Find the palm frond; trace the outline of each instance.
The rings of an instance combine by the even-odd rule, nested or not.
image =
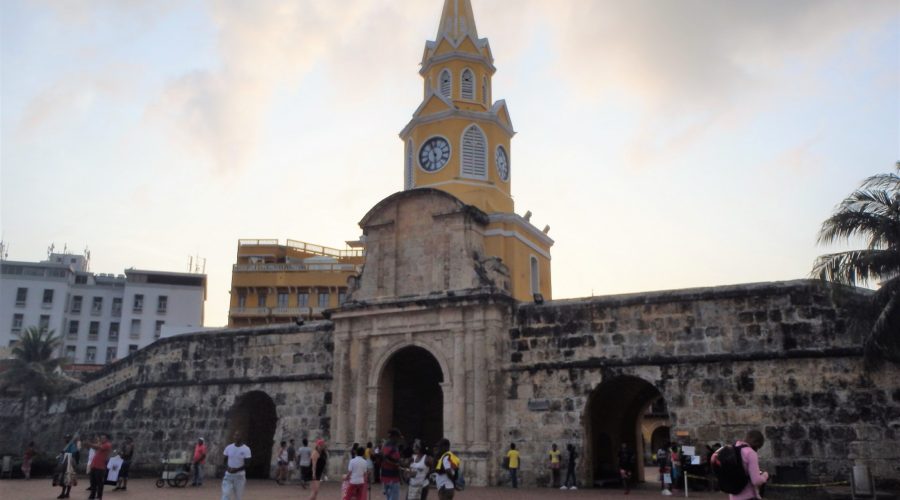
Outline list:
[[[823,255],[815,261],[811,275],[820,279],[853,286],[875,282],[897,276],[900,271],[900,253],[890,250],[868,250],[855,250]]]

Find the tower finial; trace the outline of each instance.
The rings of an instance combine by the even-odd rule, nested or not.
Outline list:
[[[468,34],[474,39],[478,39],[478,36],[473,11],[470,0],[445,0],[438,31],[436,41],[440,41],[442,37],[446,36],[452,40],[456,41]]]

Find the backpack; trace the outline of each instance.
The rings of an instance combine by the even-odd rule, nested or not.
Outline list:
[[[749,482],[749,478],[744,468],[741,449],[748,447],[747,445],[729,445],[721,448],[712,455],[711,464],[712,470],[718,481],[719,489],[723,492],[731,494],[737,494],[741,492]]]

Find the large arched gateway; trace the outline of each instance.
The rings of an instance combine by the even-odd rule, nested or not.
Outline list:
[[[261,391],[253,391],[240,396],[230,410],[228,416],[229,425],[226,442],[230,443],[235,433],[239,431],[245,443],[251,448],[252,457],[247,464],[247,478],[269,478],[270,472],[272,451],[276,426],[278,420],[275,403],[269,395]]]
[[[377,432],[378,436],[385,436],[389,428],[398,428],[409,443],[417,438],[430,445],[438,441],[443,435],[443,391],[441,385],[444,379],[440,365],[435,357],[426,349],[416,346],[408,346],[393,353],[385,365],[379,378],[378,393],[378,409]]]
[[[618,452],[622,444],[626,444],[634,451],[636,459],[635,468],[632,472],[635,479],[644,480],[645,459],[651,453],[650,444],[644,436],[644,430],[648,425],[657,428],[668,424],[668,414],[661,415],[658,410],[665,407],[663,396],[656,387],[641,378],[630,376],[619,376],[603,382],[591,393],[586,410],[585,419],[586,431],[585,454],[589,484],[599,485],[609,481],[617,482]]]

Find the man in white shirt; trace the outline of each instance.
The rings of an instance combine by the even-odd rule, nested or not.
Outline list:
[[[308,483],[312,480],[312,464],[311,460],[312,450],[308,445],[308,441],[305,437],[302,441],[302,447],[297,450],[297,460],[301,478],[301,485],[304,489],[308,487]]]
[[[452,459],[452,455],[450,452],[450,442],[447,438],[440,440],[437,446],[437,450],[438,462],[435,467],[435,482],[438,489],[438,496],[439,500],[452,500],[455,492],[455,487],[456,471]]]
[[[226,447],[224,451],[226,471],[223,478],[222,487],[222,500],[242,500],[243,493],[246,481],[245,464],[246,459],[251,458],[251,449],[243,443],[241,433],[237,431],[234,435],[234,442]]]
[[[345,477],[349,483],[349,488],[347,498],[351,500],[367,500],[367,485],[368,463],[363,456],[365,448],[359,447],[353,450],[355,455],[350,461],[348,467],[348,473]]]

